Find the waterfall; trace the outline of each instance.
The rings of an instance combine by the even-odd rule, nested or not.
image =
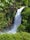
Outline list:
[[[7,33],[16,33],[17,28],[21,23],[21,14],[22,10],[26,7],[25,6],[21,7],[21,8],[17,10],[17,12],[15,16],[14,25],[13,26],[14,28],[10,31]]]
[[[18,27],[21,23],[21,14],[22,10],[26,7],[25,6],[21,7],[20,9],[18,9],[16,13],[14,22],[13,27],[12,29],[6,32],[7,33],[16,33],[16,31]]]

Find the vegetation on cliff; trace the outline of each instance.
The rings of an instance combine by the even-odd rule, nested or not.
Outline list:
[[[16,10],[22,6],[29,6],[30,7],[30,0],[28,1],[28,0],[0,0],[0,14],[1,16],[0,16],[0,20],[1,22],[0,22],[0,30],[1,30],[1,28],[8,26],[10,24],[11,25],[13,21],[12,19],[14,19],[14,16],[15,16]],[[14,9],[12,10],[12,9]],[[2,15],[1,14],[2,14]],[[2,20],[2,21],[1,20]],[[12,21],[11,20],[12,20]]]
[[[21,31],[23,31],[30,32],[30,7],[28,7],[24,9],[21,14],[22,16],[22,20],[21,24],[18,28],[19,33]]]
[[[20,24],[17,30],[17,33],[15,34],[5,34],[7,33],[3,34],[0,34],[0,40],[30,40],[30,0],[0,0],[0,31],[6,28],[7,27],[12,27],[10,26],[14,23],[14,19],[17,9],[22,7],[23,6],[27,6],[22,12],[21,14],[22,16],[21,26]]]

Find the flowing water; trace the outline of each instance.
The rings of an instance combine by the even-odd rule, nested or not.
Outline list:
[[[10,31],[9,29],[8,33],[16,33],[16,31],[18,27],[21,23],[21,14],[22,10],[26,7],[21,7],[23,8],[18,9],[16,14],[15,17],[14,23],[13,27],[15,27]]]
[[[6,32],[7,33],[16,33],[16,31],[18,27],[21,23],[21,13],[22,11],[25,7],[24,6],[22,7],[19,9],[18,9],[16,13],[14,22],[13,27],[12,29]]]

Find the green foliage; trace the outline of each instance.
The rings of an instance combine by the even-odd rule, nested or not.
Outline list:
[[[20,32],[22,33],[11,34],[12,35],[8,34],[1,34],[0,36],[0,40],[30,40],[30,34],[25,32]]]
[[[12,20],[14,18],[15,15],[15,10],[21,7],[21,6],[30,6],[30,0],[0,0],[0,30],[2,27],[6,26],[7,22],[9,22],[9,19]],[[30,25],[30,8],[26,8],[24,12],[22,12],[22,24],[21,27],[19,28],[19,31],[21,29],[24,30],[24,28],[26,28],[27,27],[27,24],[28,26]],[[15,9],[15,8],[17,8]],[[13,7],[13,8],[12,7]],[[13,9],[13,10],[12,10]],[[29,24],[29,25],[28,24]]]
[[[16,2],[20,3],[20,5],[28,6],[28,0],[16,0]]]
[[[7,21],[5,17],[5,13],[0,13],[0,29],[4,27],[7,23]]]
[[[24,9],[22,13],[22,24],[18,27],[18,31],[25,31],[30,32],[30,8],[28,7]]]
[[[28,5],[30,8],[30,0],[28,0]]]
[[[28,0],[23,0],[22,3],[23,1],[23,5],[28,6]]]
[[[16,9],[20,8],[21,6],[29,6],[29,7],[25,8],[22,12],[21,14],[22,15],[22,22],[20,26],[19,26],[17,31],[18,31],[16,34],[6,34],[6,33],[5,34],[0,34],[0,40],[30,40],[30,33],[26,33],[26,32],[30,32],[30,0],[0,0],[0,31],[1,31],[1,29],[3,29],[4,27],[6,27],[7,23],[10,21],[11,22],[11,20],[13,20],[14,16],[15,16],[15,9],[14,8],[16,8]],[[22,32],[22,31],[26,31],[26,32]],[[12,8],[13,7],[13,8]],[[13,9],[13,10],[12,9]],[[10,19],[10,20],[9,20]],[[18,33],[19,32],[19,33]]]
[[[25,31],[25,26],[21,24],[18,28],[17,31],[18,32]]]
[[[13,5],[13,1],[15,0],[0,0],[0,29],[1,29],[6,26],[7,26],[7,24],[10,18],[11,18],[11,21],[13,19],[14,15],[14,14],[10,12],[10,5],[11,7]],[[11,11],[12,11],[12,10],[11,9]]]

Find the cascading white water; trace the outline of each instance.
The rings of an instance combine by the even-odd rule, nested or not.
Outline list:
[[[22,10],[26,7],[25,6],[21,7],[21,8],[17,10],[17,12],[15,16],[14,25],[13,26],[14,28],[10,31],[7,33],[16,33],[17,28],[21,23],[21,14]]]
[[[14,22],[13,29],[10,30],[5,33],[16,33],[17,28],[21,23],[21,14],[22,10],[26,7],[24,6],[17,10],[17,13],[16,13]]]

